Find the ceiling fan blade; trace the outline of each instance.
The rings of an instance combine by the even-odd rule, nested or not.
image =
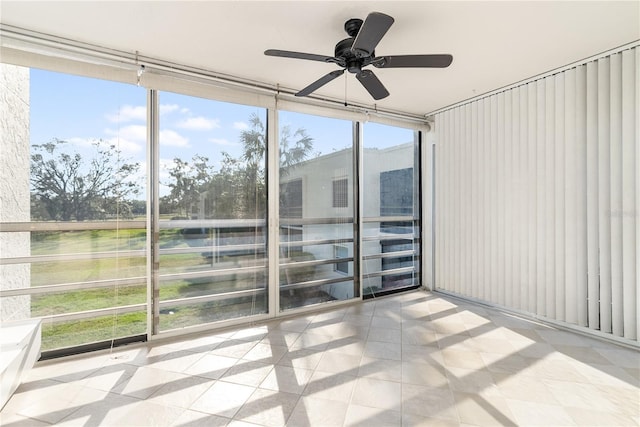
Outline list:
[[[430,54],[425,55],[406,55],[384,56],[373,59],[372,64],[378,68],[395,68],[414,67],[437,68],[446,68],[451,64],[453,59],[452,55],[446,54]]]
[[[294,95],[299,97],[306,96],[310,94],[321,87],[335,79],[343,74],[345,70],[336,70],[329,73],[312,83]]]
[[[377,12],[372,12],[367,17],[357,35],[351,49],[358,57],[366,57],[372,54],[380,41],[394,22],[394,19],[390,16]]]
[[[362,72],[356,75],[356,77],[373,98],[377,100],[387,97],[390,94],[384,86],[371,70],[363,70]]]
[[[269,56],[284,57],[289,58],[310,60],[324,62],[333,62],[335,58],[327,56],[306,53],[289,51],[273,49],[269,49],[264,52],[265,55]]]

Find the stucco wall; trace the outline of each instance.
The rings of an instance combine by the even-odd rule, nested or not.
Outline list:
[[[28,222],[30,218],[29,179],[29,69],[6,64],[0,64],[0,222]],[[0,254],[2,258],[25,256],[30,255],[30,233],[13,233],[3,232],[0,225]],[[29,287],[30,275],[30,266],[26,264],[0,265],[0,288],[7,289]],[[30,318],[30,296],[19,296],[0,299],[0,322]]]

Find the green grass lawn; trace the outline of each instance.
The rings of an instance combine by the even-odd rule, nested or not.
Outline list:
[[[31,317],[36,317],[145,303],[147,298],[146,269],[146,256],[137,256],[37,263],[31,264],[31,281],[34,286],[136,277],[142,277],[139,285],[68,291],[52,294],[36,295],[31,297]],[[42,350],[48,350],[133,335],[146,333],[146,312],[142,311],[67,322],[44,322],[42,336]],[[100,230],[96,231],[79,231],[32,233],[32,255],[76,254],[144,249],[146,244],[145,230]],[[248,298],[237,298],[224,301],[218,301],[189,306],[181,306],[161,311],[160,326],[162,330],[177,328],[266,311],[266,303]],[[256,279],[251,274],[244,277],[231,275],[214,279],[178,280],[162,283],[159,298],[163,301],[255,287]],[[211,268],[211,263],[198,253],[165,255],[161,256],[161,269],[165,272],[181,272]],[[187,247],[184,243],[176,245],[176,231],[162,230],[161,247]],[[257,277],[258,283],[264,283],[265,277]]]

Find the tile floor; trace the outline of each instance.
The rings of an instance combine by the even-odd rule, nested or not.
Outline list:
[[[524,320],[491,309],[436,294],[418,291],[313,314],[175,341],[118,348],[114,350],[38,363],[0,414],[1,426],[88,425],[121,426],[281,426],[486,426],[509,425],[568,426],[640,426],[640,352]]]

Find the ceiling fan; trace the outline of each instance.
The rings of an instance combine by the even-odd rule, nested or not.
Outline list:
[[[299,52],[271,49],[265,50],[264,55],[318,61],[339,65],[342,69],[330,72],[298,92],[295,96],[306,96],[340,76],[347,70],[355,75],[358,80],[375,100],[383,99],[389,95],[387,89],[371,70],[362,68],[371,65],[377,68],[407,68],[411,67],[428,68],[445,68],[451,64],[453,57],[448,54],[375,56],[375,48],[394,22],[393,17],[377,12],[371,12],[363,23],[362,19],[353,18],[345,22],[344,29],[350,37],[336,43],[334,57]]]

